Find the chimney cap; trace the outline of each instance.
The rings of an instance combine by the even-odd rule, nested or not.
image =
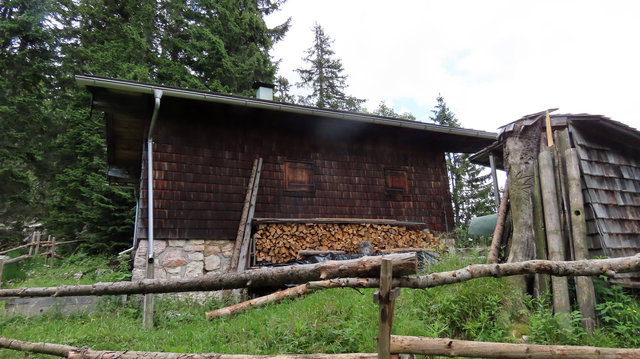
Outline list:
[[[255,89],[259,89],[260,87],[264,87],[272,89],[276,88],[274,84],[267,83],[265,82],[255,81],[253,84],[252,88]]]

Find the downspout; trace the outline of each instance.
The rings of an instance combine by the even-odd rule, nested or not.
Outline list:
[[[118,256],[120,256],[131,252],[137,248],[138,241],[137,234],[138,236],[139,206],[139,195],[136,190],[135,192],[136,202],[135,212],[134,227],[133,240],[132,247],[129,248],[118,253]]]
[[[161,90],[154,89],[154,97],[155,99],[154,108],[148,132],[147,141],[147,175],[148,219],[148,263],[152,264],[154,260],[154,237],[153,226],[154,228],[153,205],[153,132],[157,119],[163,93]]]

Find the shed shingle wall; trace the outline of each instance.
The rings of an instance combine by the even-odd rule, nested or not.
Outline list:
[[[221,239],[235,239],[254,158],[263,157],[263,164],[256,206],[255,217],[292,218],[375,218],[425,222],[431,230],[442,231],[452,227],[452,213],[443,152],[428,148],[428,144],[406,143],[402,130],[383,131],[368,129],[345,136],[345,131],[320,135],[276,125],[263,126],[245,121],[226,122],[213,119],[198,119],[186,121],[174,117],[161,119],[158,123],[154,144],[154,184],[155,222],[154,231],[156,238]],[[311,194],[286,192],[284,184],[284,164],[286,160],[307,161],[313,163],[315,191]],[[408,195],[389,195],[385,190],[384,168],[403,169],[407,171],[409,186]],[[147,215],[146,202],[146,190],[144,185],[141,194],[141,219],[138,233],[141,238],[146,238]]]

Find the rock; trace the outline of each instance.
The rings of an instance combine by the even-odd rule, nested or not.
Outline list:
[[[167,274],[163,268],[156,268],[158,267],[154,268],[154,279],[165,279],[167,278]]]
[[[184,267],[182,266],[178,266],[180,267],[169,267],[165,268],[165,269],[168,274],[171,274],[176,275],[174,274],[180,275],[181,272]]]
[[[194,277],[199,276],[203,274],[203,269],[204,265],[203,262],[192,262],[186,265],[185,277]]]
[[[176,267],[181,266],[187,264],[187,260],[186,260],[182,251],[178,249],[167,250],[162,260],[162,267]]]
[[[235,248],[235,243],[233,242],[229,242],[222,246],[221,250],[223,254],[223,256],[227,258],[231,258],[233,254],[234,246]]]
[[[195,240],[195,239],[193,240],[189,240],[190,243],[194,245],[202,245],[204,244],[204,240],[200,239]]]
[[[81,272],[77,272],[73,274],[73,278],[76,280],[78,280],[82,278],[84,274],[84,272],[80,271]]]
[[[187,256],[190,261],[203,261],[204,259],[204,254],[201,252],[194,252],[192,253],[188,253],[188,255]]]
[[[221,253],[221,249],[219,245],[215,244],[207,244],[206,246],[205,244],[204,254],[205,256],[209,256],[215,254]]]
[[[167,245],[167,241],[165,240],[154,240],[154,244],[153,242],[154,248],[154,255],[156,255],[156,256],[163,252],[166,249]]]
[[[169,246],[172,247],[180,247],[180,248],[184,247],[184,246],[186,242],[185,240],[169,240]]]
[[[216,270],[220,268],[221,262],[220,258],[216,255],[213,255],[205,257],[205,269],[208,271],[212,271]]]
[[[204,252],[205,247],[204,244],[198,244],[190,243],[194,241],[191,241],[184,246],[184,251],[187,252]]]
[[[145,270],[141,268],[134,268],[132,272],[132,276],[131,281],[134,282],[139,281],[145,278]]]

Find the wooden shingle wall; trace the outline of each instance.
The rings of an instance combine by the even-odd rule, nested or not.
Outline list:
[[[583,180],[583,193],[586,206],[587,229],[590,240],[592,255],[605,255],[609,257],[618,257],[634,255],[640,251],[640,239],[638,235],[640,231],[640,150],[637,146],[631,146],[611,138],[605,133],[594,131],[587,126],[576,124],[570,127],[573,140],[580,158],[580,164]]]
[[[169,114],[159,120],[154,141],[154,166],[155,238],[222,239],[235,239],[253,159],[260,157],[264,158],[258,194],[255,217],[272,218],[375,218],[424,222],[435,232],[453,228],[452,214],[444,156],[442,152],[432,148],[428,143],[409,141],[403,129],[377,129],[356,124],[348,128],[342,127],[331,121],[317,120],[323,128],[310,128],[292,123],[264,122],[248,114],[243,119],[223,120],[229,114],[219,113],[208,118],[201,118],[196,114],[187,115]],[[285,187],[285,161],[301,161],[312,164],[314,191],[287,191]],[[386,168],[407,172],[408,187],[406,195],[386,190],[385,173]],[[146,238],[146,200],[142,200],[139,238]],[[144,185],[141,197],[146,198]]]

